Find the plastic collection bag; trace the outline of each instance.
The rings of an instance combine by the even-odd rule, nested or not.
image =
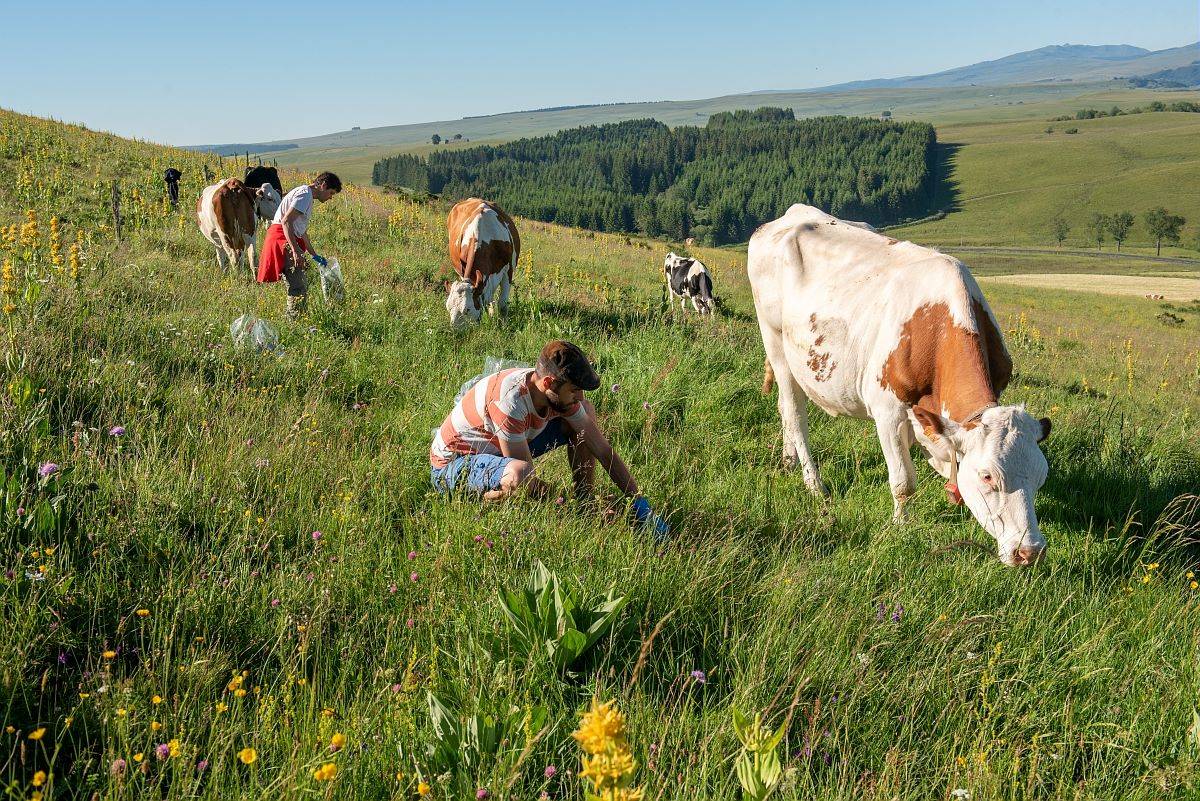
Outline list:
[[[321,288],[326,301],[332,303],[341,303],[345,297],[344,282],[338,258],[328,258],[324,264],[317,262],[317,266],[320,276]]]
[[[500,371],[515,368],[529,368],[533,366],[519,361],[487,356],[485,360],[482,372],[469,379],[461,385],[458,393],[455,398],[456,405],[471,387],[484,377]]]
[[[248,313],[237,318],[230,326],[230,333],[235,346],[242,347],[253,347],[261,351],[265,351],[274,353],[279,352],[279,333],[269,322]]]

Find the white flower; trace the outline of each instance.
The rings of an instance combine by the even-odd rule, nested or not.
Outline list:
[[[961,799],[964,801],[969,801],[971,795],[968,789],[958,788],[951,791],[951,796],[956,799]]]

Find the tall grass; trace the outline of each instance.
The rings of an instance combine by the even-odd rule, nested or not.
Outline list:
[[[221,275],[190,219],[157,212],[115,248],[90,210],[97,199],[65,185],[60,192],[0,201],[0,221],[19,222],[26,206],[93,229],[89,262],[78,285],[52,274],[38,303],[8,317],[0,458],[14,489],[3,500],[0,654],[1,778],[15,798],[293,798],[371,798],[448,797],[448,779],[420,774],[420,753],[432,737],[426,690],[462,713],[546,705],[549,723],[520,759],[471,767],[469,784],[500,798],[582,798],[572,731],[593,695],[619,700],[647,799],[736,798],[731,707],[760,711],[775,725],[790,714],[780,798],[946,798],[958,788],[977,798],[1187,798],[1197,789],[1188,732],[1197,698],[1198,590],[1191,586],[1193,508],[1171,500],[1200,486],[1189,363],[1136,361],[1139,389],[1170,376],[1152,404],[1126,388],[1126,352],[1070,330],[1052,334],[1054,298],[1028,301],[1030,321],[1012,321],[1021,375],[1010,393],[1056,418],[1047,448],[1052,477],[1038,501],[1051,552],[1045,565],[1019,572],[958,541],[988,539],[924,468],[908,526],[891,526],[885,464],[868,424],[813,414],[813,446],[834,496],[828,503],[809,497],[800,476],[782,471],[775,401],[759,394],[761,350],[738,264],[715,252],[710,259],[729,310],[710,325],[662,307],[656,279],[658,254],[622,240],[526,224],[527,252],[512,314],[461,333],[448,329],[441,291],[442,212],[355,190],[317,210],[313,238],[348,271],[348,302],[332,309],[316,299],[300,324],[283,321],[283,290]],[[572,502],[489,506],[441,499],[428,488],[429,435],[487,354],[528,360],[552,336],[571,337],[596,357],[605,384],[593,398],[611,438],[676,531],[670,545],[589,515]],[[536,656],[494,662],[476,643],[503,630],[496,589],[519,585],[537,559],[588,595],[614,587],[630,600],[621,618],[572,675],[561,675]],[[146,145],[104,145],[86,132],[48,127],[43,135],[72,147],[80,165],[46,156],[45,167],[140,176],[168,156]],[[226,326],[243,311],[258,311],[281,327],[282,356],[232,351]],[[40,499],[58,504],[46,525],[16,514]],[[547,457],[546,476],[566,488],[565,458]],[[1,186],[22,161],[10,153],[0,164]],[[42,124],[6,114],[6,132]],[[62,468],[43,480],[35,474],[48,461]],[[337,777],[313,772],[332,761]]]

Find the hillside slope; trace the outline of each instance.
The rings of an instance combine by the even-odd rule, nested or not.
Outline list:
[[[302,322],[283,322],[283,289],[220,274],[191,217],[199,161],[186,163],[183,208],[175,214],[158,204],[157,170],[181,154],[0,111],[0,257],[6,261],[0,392],[0,617],[0,708],[4,709],[2,781],[17,798],[179,799],[290,798],[419,799],[582,797],[580,751],[570,734],[594,696],[618,703],[645,798],[735,798],[733,708],[782,726],[780,799],[927,800],[967,788],[974,801],[1028,797],[1187,798],[1200,780],[1186,745],[1195,699],[1194,641],[1200,610],[1190,557],[1167,536],[1195,524],[1196,508],[1172,499],[1200,485],[1195,341],[1200,308],[1171,307],[1181,323],[1164,326],[1159,303],[1003,287],[988,288],[1019,370],[1005,398],[1054,417],[1049,479],[1036,501],[1050,556],[1033,571],[1007,570],[985,552],[990,542],[923,465],[908,524],[893,526],[885,465],[868,424],[813,412],[812,442],[833,497],[814,500],[798,474],[783,470],[775,399],[760,395],[762,351],[739,254],[702,248],[723,305],[714,321],[679,316],[661,300],[662,245],[520,221],[525,246],[509,316],[452,332],[443,307],[444,211],[353,187],[316,211],[311,236],[346,269],[348,300],[332,308],[315,295]],[[578,340],[596,359],[604,384],[592,397],[603,426],[675,533],[664,545],[571,499],[564,456],[547,456],[540,473],[562,491],[561,502],[483,505],[430,492],[429,434],[488,355],[529,361],[549,337]],[[613,592],[626,600],[613,626],[568,673],[554,668],[541,641],[507,646],[498,590],[516,590],[540,560],[580,597]],[[278,323],[283,350],[267,355],[233,348],[227,326],[244,311]],[[106,226],[110,178],[124,185],[130,222],[119,244]],[[84,241],[80,269],[56,261],[51,219],[62,242]]]
[[[1140,217],[1144,211],[1161,205],[1189,219],[1181,249],[1164,249],[1164,254],[1196,255],[1200,225],[1200,156],[1195,145],[1200,133],[1200,114],[1166,112],[1053,123],[1040,120],[954,125],[939,127],[939,141],[947,150],[952,171],[950,194],[942,199],[942,206],[953,209],[946,219],[895,230],[898,235],[945,245],[1052,245],[1050,219],[1060,215],[1071,225],[1068,246],[1095,247],[1084,228],[1093,213],[1131,212],[1139,218],[1124,249],[1146,250],[1152,243]],[[1076,134],[1064,133],[1069,127],[1079,130]]]

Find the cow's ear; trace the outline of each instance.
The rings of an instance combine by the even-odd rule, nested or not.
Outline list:
[[[1039,418],[1040,428],[1040,435],[1037,441],[1040,443],[1048,437],[1051,431],[1051,420],[1048,418]]]
[[[447,279],[443,279],[443,286],[444,290],[448,293],[451,291],[453,284],[452,280]]]
[[[932,440],[937,440],[943,433],[945,427],[943,417],[919,406],[913,406],[912,411],[914,416],[921,425],[925,436]]]

